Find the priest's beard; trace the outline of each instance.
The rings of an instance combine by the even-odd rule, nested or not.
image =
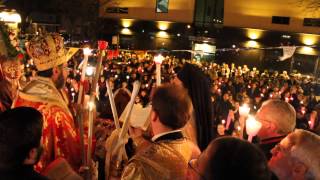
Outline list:
[[[57,89],[62,89],[64,86],[66,81],[64,77],[62,72],[61,72],[55,82],[55,85]]]

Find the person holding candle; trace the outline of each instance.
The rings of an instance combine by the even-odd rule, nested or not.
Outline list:
[[[276,99],[271,99],[264,102],[261,107],[258,111],[256,115],[256,119],[262,123],[262,126],[260,130],[257,135],[260,140],[260,147],[264,152],[268,160],[271,158],[271,154],[270,150],[278,143],[288,134],[294,130],[296,125],[296,113],[293,107],[288,103],[284,101]]]
[[[18,94],[13,103],[13,107],[27,106],[32,107],[41,112],[44,118],[42,137],[42,143],[44,148],[43,155],[36,166],[36,170],[40,172],[50,163],[59,157],[65,158],[76,171],[81,165],[79,138],[72,115],[68,107],[67,99],[62,90],[63,90],[68,73],[67,60],[63,39],[59,34],[48,34],[46,35],[40,35],[35,37],[29,42],[29,46],[27,48],[29,54],[33,60],[38,71],[37,77],[24,87]]]

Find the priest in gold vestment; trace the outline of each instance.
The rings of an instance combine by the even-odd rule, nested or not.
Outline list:
[[[42,172],[51,162],[60,157],[65,158],[72,167],[77,171],[81,164],[79,136],[76,130],[72,115],[68,108],[65,96],[61,91],[64,86],[66,78],[68,74],[67,67],[67,60],[62,37],[57,34],[40,35],[31,40],[29,45],[27,48],[29,54],[33,59],[37,69],[38,69],[38,76],[23,88],[18,94],[13,103],[13,107],[24,106],[32,107],[41,112],[44,118],[42,137],[43,154],[39,162],[36,166],[37,171]]]
[[[136,153],[129,161],[122,174],[121,179],[127,180],[132,179],[155,179],[159,180],[164,179],[172,180],[185,179],[186,177],[188,166],[188,162],[192,159],[197,157],[200,153],[200,151],[197,146],[183,136],[181,129],[191,117],[192,107],[191,101],[187,91],[183,87],[178,87],[175,85],[169,84],[167,85],[163,85],[157,88],[154,93],[152,99],[152,110],[150,120],[153,136],[151,142],[146,141],[140,136],[135,135],[137,130],[136,129],[131,131],[130,135],[133,139],[134,144],[137,146]]]

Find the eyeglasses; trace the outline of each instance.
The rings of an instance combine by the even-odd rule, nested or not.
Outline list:
[[[276,154],[280,152],[282,152],[284,154],[288,154],[289,153],[287,148],[284,148],[284,147],[280,145],[280,143],[276,144],[274,148],[271,150],[272,154]]]
[[[198,159],[193,159],[188,162],[188,166],[199,176],[201,180],[206,180],[206,179],[200,172],[197,167],[198,167],[197,164]]]

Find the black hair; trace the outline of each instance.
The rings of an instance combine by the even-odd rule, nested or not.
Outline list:
[[[243,179],[248,180],[269,180],[271,175],[270,171],[268,167],[267,161],[262,151],[257,147],[249,142],[232,137],[222,137],[218,138],[210,143],[208,151],[208,162],[206,165],[204,175],[206,179],[225,180]]]
[[[0,169],[9,169],[16,168],[23,164],[24,160],[27,158],[29,153],[32,148],[38,148],[40,145],[40,141],[42,133],[43,118],[41,113],[35,109],[30,107],[18,107],[16,108],[7,110],[0,115]]]

